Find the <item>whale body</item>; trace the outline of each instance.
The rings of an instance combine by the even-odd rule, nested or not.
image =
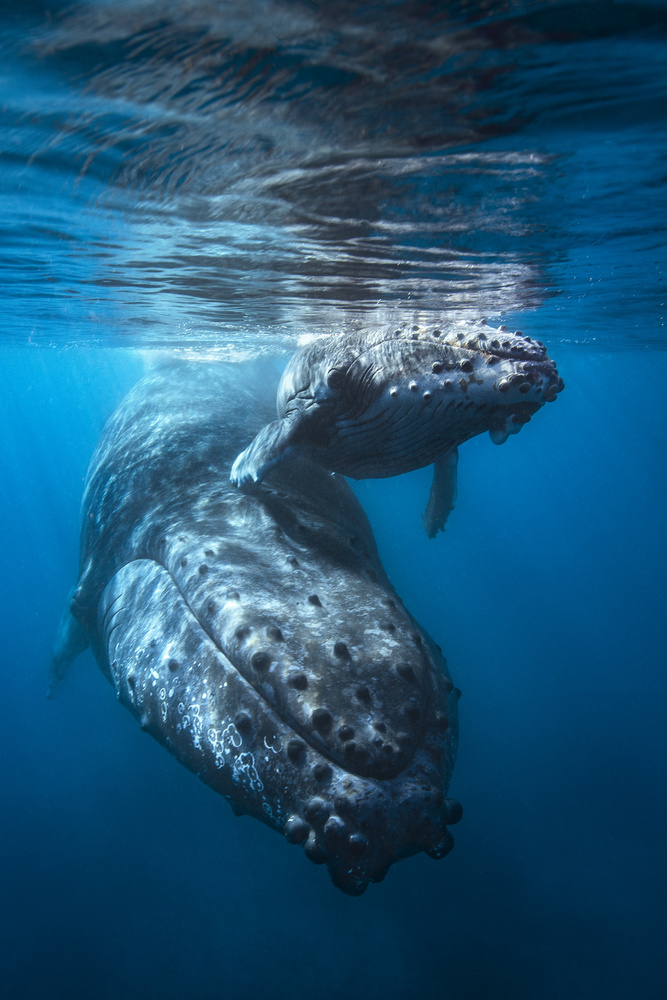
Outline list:
[[[267,424],[233,463],[231,478],[234,483],[259,482],[271,467],[295,454],[305,455],[328,469],[356,479],[389,477],[434,464],[434,479],[423,523],[430,538],[442,529],[456,501],[457,446],[486,430],[496,445],[521,429],[546,402],[554,401],[564,384],[543,345],[527,336],[478,324],[463,332],[454,330],[358,332],[322,337],[297,351],[286,367],[277,394],[278,419]]]
[[[108,422],[91,461],[83,500],[79,577],[61,628],[53,666],[54,684],[88,643],[120,700],[152,736],[240,812],[260,819],[303,848],[310,861],[327,865],[336,886],[353,896],[383,878],[392,862],[421,851],[440,859],[454,844],[448,826],[461,818],[461,805],[446,797],[457,746],[457,695],[440,650],[404,607],[383,570],[367,518],[345,481],[303,457],[274,469],[259,486],[240,490],[230,484],[230,464],[241,443],[267,420],[275,397],[262,374],[251,378],[236,365],[176,364],[145,378],[132,390]]]

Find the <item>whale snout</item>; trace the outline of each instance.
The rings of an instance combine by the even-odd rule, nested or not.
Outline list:
[[[534,342],[516,333],[505,349],[505,354],[487,356],[486,363],[492,371],[492,388],[497,404],[489,421],[489,433],[492,441],[497,444],[503,444],[510,435],[518,432],[545,403],[553,402],[565,386],[554,362],[549,359],[543,346],[538,342]]]
[[[540,404],[553,401],[559,392],[564,388],[564,384],[554,363],[548,360],[544,362],[505,362],[501,363],[497,381],[494,386],[508,401],[511,397],[521,402],[531,402],[535,401]]]
[[[553,401],[564,386],[554,362],[548,357],[546,349],[542,342],[518,331],[512,333],[504,326],[494,329],[483,323],[468,335],[458,333],[447,338],[445,342],[452,348],[459,351],[462,357],[459,366],[463,371],[476,371],[478,376],[485,368],[497,377],[493,385],[500,393],[515,396],[521,401],[537,400],[541,403]]]

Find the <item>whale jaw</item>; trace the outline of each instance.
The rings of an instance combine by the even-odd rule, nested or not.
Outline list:
[[[98,604],[97,653],[120,699],[145,729],[199,777],[231,802],[236,812],[250,814],[282,832],[290,843],[301,845],[311,862],[327,865],[336,886],[355,896],[371,882],[381,881],[392,862],[423,850],[435,857],[445,856],[454,844],[447,827],[459,817],[459,806],[444,797],[456,748],[456,695],[440,655],[382,583],[356,575],[353,563],[342,570],[301,546],[297,582],[293,568],[276,551],[272,584],[278,588],[281,601],[272,601],[269,586],[247,585],[248,552],[207,557],[208,572],[198,592],[184,577],[172,576],[168,567],[187,558],[199,578],[203,546],[214,545],[209,535],[204,539],[166,539],[164,565],[149,559],[133,560],[113,575]],[[341,596],[349,587],[354,600],[376,608],[377,619],[341,606]],[[310,561],[319,563],[319,603],[313,602]],[[328,586],[323,592],[321,571],[325,567]],[[344,609],[345,627],[338,625]]]

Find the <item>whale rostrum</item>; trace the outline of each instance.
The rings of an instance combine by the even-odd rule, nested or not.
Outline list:
[[[493,442],[500,445],[521,429],[546,402],[554,401],[564,384],[542,344],[520,333],[478,324],[463,331],[448,330],[351,333],[321,337],[298,350],[287,365],[277,393],[278,419],[267,424],[233,463],[231,476],[233,483],[259,482],[275,464],[295,454],[305,455],[330,470],[356,479],[381,478],[405,473],[433,463],[435,467],[432,487],[423,522],[430,538],[443,529],[456,500],[457,447],[475,435],[488,431]]]
[[[461,817],[461,806],[446,796],[457,749],[457,695],[440,650],[406,610],[384,572],[366,516],[345,481],[303,456],[275,467],[259,486],[238,489],[230,484],[230,465],[239,448],[269,417],[272,404],[265,377],[238,365],[173,364],[135,386],[108,422],[90,464],[82,507],[80,573],[57,644],[53,673],[55,682],[87,642],[120,700],[151,735],[241,813],[251,814],[302,846],[309,860],[327,866],[336,886],[353,896],[384,877],[391,863],[421,851],[440,859],[454,844],[448,827]]]

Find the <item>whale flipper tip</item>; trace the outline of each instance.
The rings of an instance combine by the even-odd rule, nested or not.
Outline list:
[[[433,479],[428,501],[422,519],[428,538],[434,538],[440,531],[444,532],[447,520],[455,505],[458,491],[457,482],[458,448],[452,448],[438,459],[434,464],[434,470]]]

